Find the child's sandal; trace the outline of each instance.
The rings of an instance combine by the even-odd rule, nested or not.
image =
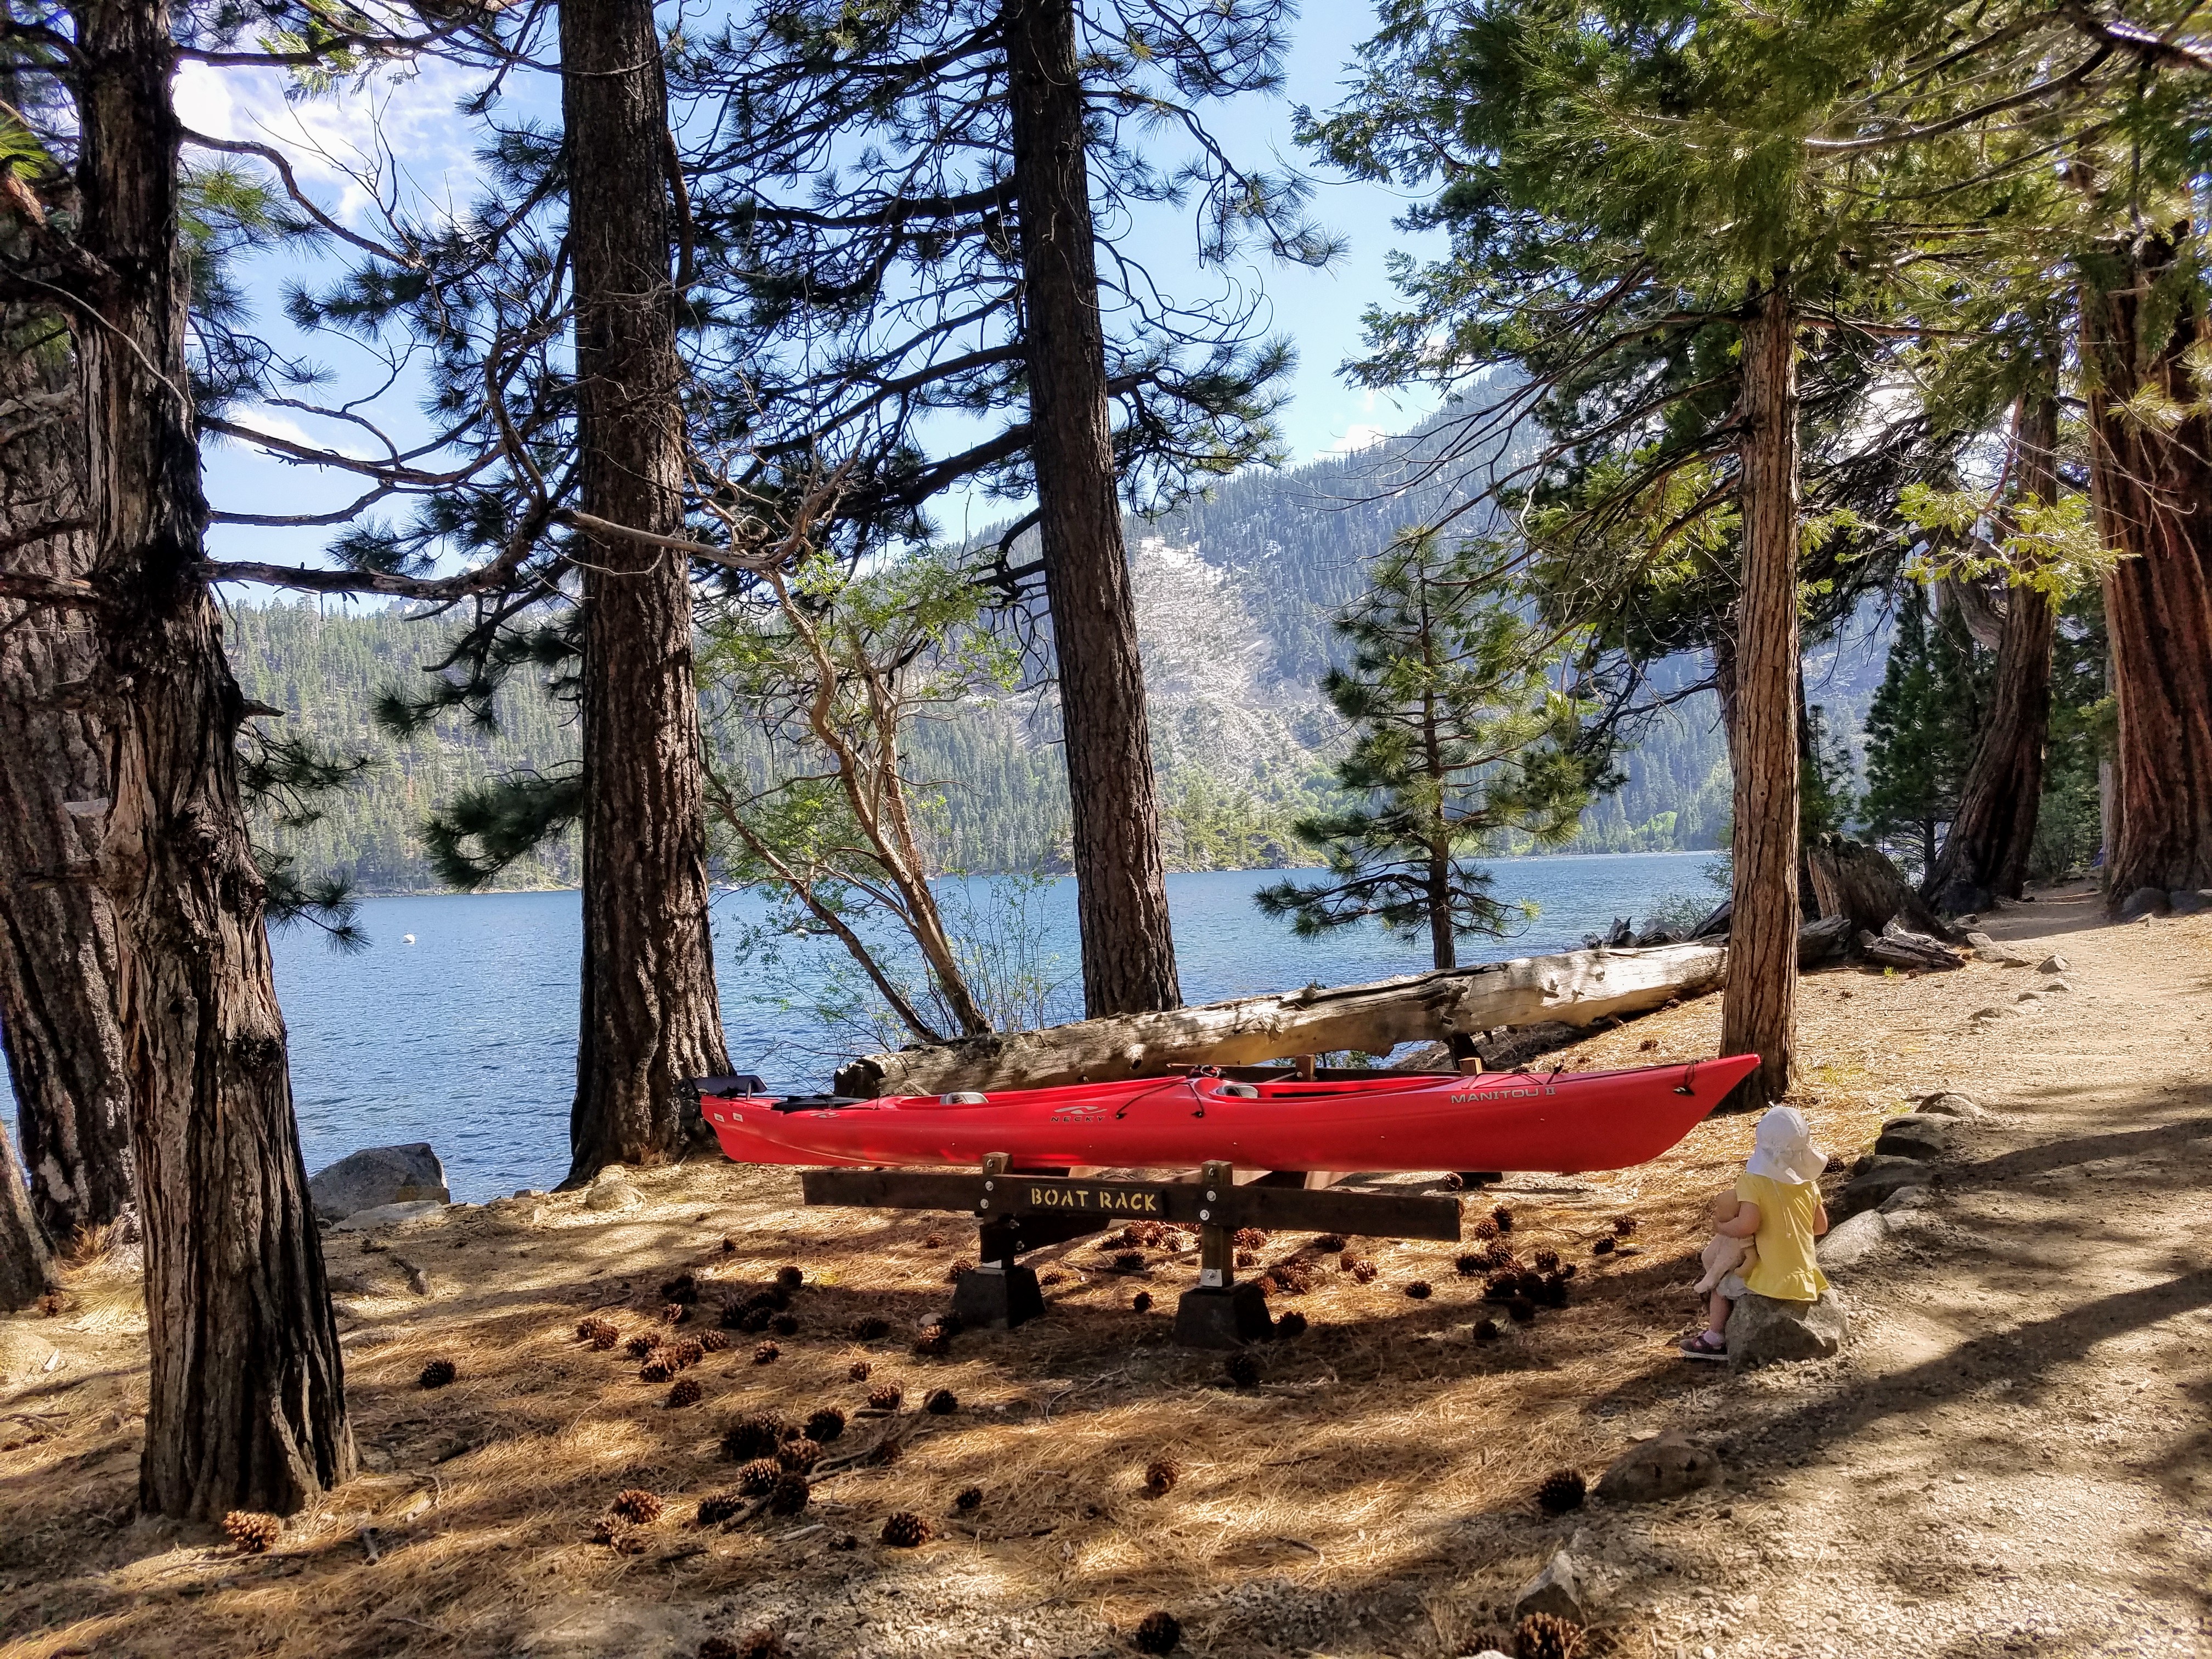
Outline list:
[[[1680,1351],[1687,1358],[1723,1362],[1728,1358],[1725,1339],[1707,1329],[1682,1342]]]

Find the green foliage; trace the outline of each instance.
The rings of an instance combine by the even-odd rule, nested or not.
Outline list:
[[[2106,688],[2109,647],[2100,592],[2091,587],[2073,597],[2061,610],[2053,650],[2052,706],[2044,786],[2028,872],[2034,880],[2058,880],[2087,870],[2103,843],[2100,763],[2113,752],[2114,707]]]
[[[1941,830],[1954,813],[1982,725],[1989,670],[1954,615],[1932,617],[1923,590],[1908,587],[1899,608],[1885,677],[1869,709],[1867,723],[1869,787],[1860,806],[1869,830],[1916,879],[1934,864]]]
[[[1851,757],[1821,705],[1807,708],[1799,789],[1801,845],[1819,834],[1845,831],[1856,810]]]
[[[1469,543],[1449,550],[1435,533],[1409,536],[1374,567],[1371,591],[1339,618],[1350,659],[1323,679],[1324,692],[1356,734],[1337,772],[1345,803],[1301,820],[1297,833],[1328,855],[1328,881],[1277,884],[1255,896],[1264,914],[1288,918],[1304,937],[1371,918],[1407,939],[1431,935],[1438,967],[1451,965],[1455,939],[1502,933],[1510,911],[1487,894],[1488,874],[1468,863],[1467,855],[1495,848],[1508,830],[1553,847],[1571,836],[1595,781],[1581,739],[1585,705],[1549,683],[1559,654],[1502,593],[1495,550]]]

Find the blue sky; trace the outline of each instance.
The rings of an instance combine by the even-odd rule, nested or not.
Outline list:
[[[367,231],[375,222],[373,196],[399,192],[421,204],[464,200],[478,188],[469,151],[477,134],[453,106],[470,79],[443,65],[317,102],[288,102],[280,80],[267,72],[219,73],[188,64],[179,77],[178,102],[186,125],[222,137],[257,138],[284,148],[317,200],[346,222]],[[1407,204],[1386,189],[1334,179],[1308,167],[1316,179],[1313,216],[1347,241],[1344,258],[1325,272],[1255,261],[1224,273],[1199,272],[1190,256],[1190,225],[1165,215],[1139,222],[1128,232],[1131,247],[1157,270],[1183,271],[1194,287],[1230,279],[1265,295],[1272,329],[1295,341],[1300,360],[1279,423],[1293,463],[1407,426],[1436,405],[1427,392],[1387,397],[1346,387],[1337,371],[1360,346],[1360,313],[1389,292],[1385,257],[1407,240],[1390,222]],[[1307,162],[1291,142],[1294,106],[1328,106],[1339,95],[1356,46],[1373,27],[1371,6],[1321,4],[1296,24],[1282,97],[1235,100],[1210,112],[1229,152],[1255,162],[1272,154],[1292,167]],[[356,479],[288,464],[237,442],[209,445],[204,460],[210,497],[217,507],[270,514],[329,509],[360,493]],[[340,342],[291,337],[278,307],[287,282],[319,279],[315,264],[271,256],[239,272],[264,326],[285,344],[330,367],[349,393],[381,382],[383,366]],[[217,526],[210,538],[218,555],[313,563],[330,531]],[[240,422],[283,437],[360,446],[361,435],[294,410],[242,410]],[[377,418],[403,441],[422,430],[404,380],[376,403]],[[511,81],[509,110],[558,106],[550,76]],[[971,515],[968,505],[951,501],[939,514],[949,529]]]

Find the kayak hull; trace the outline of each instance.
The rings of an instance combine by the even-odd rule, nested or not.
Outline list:
[[[1239,1084],[1203,1074],[968,1097],[907,1097],[781,1111],[769,1097],[704,1098],[702,1104],[726,1153],[740,1161],[787,1164],[974,1167],[990,1153],[1007,1153],[1018,1167],[1186,1168],[1211,1160],[1268,1170],[1399,1171],[1477,1169],[1566,1173],[1632,1167],[1669,1151],[1759,1062],[1749,1055],[1682,1065],[1595,1073],[1526,1073]]]

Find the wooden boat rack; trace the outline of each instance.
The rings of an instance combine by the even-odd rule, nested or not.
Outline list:
[[[801,1176],[807,1205],[939,1211],[970,1214],[979,1224],[979,1266],[957,1281],[952,1311],[966,1326],[1011,1328],[1044,1312],[1036,1273],[1016,1260],[1024,1254],[1140,1219],[1197,1228],[1200,1239],[1199,1284],[1180,1297],[1175,1327],[1176,1340],[1196,1347],[1227,1347],[1269,1339],[1275,1327],[1258,1285],[1236,1281],[1234,1234],[1246,1227],[1446,1241],[1461,1238],[1462,1202],[1451,1195],[1360,1193],[1236,1182],[1231,1164],[1207,1162],[1193,1176],[1150,1180],[1113,1180],[1015,1172],[1006,1153],[987,1157],[980,1172],[849,1168],[808,1170]]]

